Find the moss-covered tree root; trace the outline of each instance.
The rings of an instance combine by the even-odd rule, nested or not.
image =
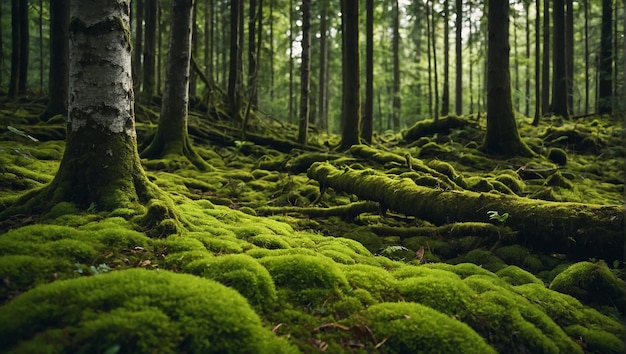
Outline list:
[[[256,209],[257,215],[271,215],[291,213],[296,213],[313,217],[343,216],[347,218],[352,218],[357,216],[360,214],[368,212],[380,212],[380,206],[377,202],[365,201],[363,202],[357,202],[346,205],[326,208],[306,207],[308,208],[287,206],[288,207],[261,207]]]
[[[623,260],[624,230],[624,211],[622,206],[550,202],[493,193],[479,193],[475,192],[434,189],[416,185],[412,180],[406,178],[394,179],[371,170],[356,171],[346,167],[341,170],[329,163],[314,163],[307,173],[308,177],[317,180],[323,188],[330,187],[338,191],[352,193],[362,199],[375,201],[392,210],[427,220],[439,225],[463,221],[502,222],[490,219],[491,210],[496,212],[501,216],[508,212],[509,218],[501,220],[513,230],[519,232],[518,241],[537,250],[562,253],[581,259],[593,257],[611,260]]]

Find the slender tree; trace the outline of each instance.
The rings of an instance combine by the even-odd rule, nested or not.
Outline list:
[[[600,48],[599,69],[599,74],[597,112],[600,114],[610,114],[612,111],[612,59],[613,54],[612,41],[612,30],[611,26],[612,16],[612,0],[602,0],[602,7],[601,40]]]
[[[569,112],[567,102],[568,85],[567,80],[565,37],[565,21],[564,0],[553,0],[553,67],[552,90],[552,95],[551,110],[553,114],[560,116],[564,119],[569,119]]]
[[[11,69],[10,74],[8,94],[10,99],[16,98],[18,95],[19,87],[21,55],[20,56],[21,48],[21,35],[20,26],[21,20],[20,3],[23,1],[17,0],[11,0]]]
[[[463,81],[463,72],[462,49],[462,35],[463,13],[463,0],[456,0],[455,2],[456,20],[455,18],[456,41],[455,51],[456,67],[455,94],[455,112],[457,116],[462,115],[463,96],[463,89],[462,85]]]
[[[156,92],[155,81],[156,59],[157,31],[157,24],[158,20],[157,13],[157,0],[145,0],[145,37],[143,49],[143,80],[142,101],[149,104]]]
[[[540,49],[541,19],[540,0],[536,0],[535,7],[535,109],[534,116],[532,124],[534,126],[538,126],[540,121],[541,113],[541,84],[540,80],[541,74],[541,64],[540,60],[541,56]]]
[[[134,92],[140,92],[141,84],[142,64],[141,62],[143,39],[144,5],[144,0],[132,0],[136,5],[135,10],[133,14],[135,18],[135,39],[133,47],[132,65],[133,69],[132,73]]]
[[[487,60],[488,64],[487,77],[487,129],[484,142],[481,149],[487,153],[509,156],[517,155],[526,156],[534,155],[531,151],[522,141],[518,132],[512,105],[509,60],[510,49],[509,44],[509,3],[501,0],[488,0],[488,41]]]
[[[443,5],[443,16],[444,38],[444,76],[443,83],[442,102],[441,115],[445,116],[449,114],[450,97],[449,88],[449,21],[449,0],[444,0]]]
[[[68,59],[69,33],[69,0],[57,0],[50,2],[50,54],[48,87],[49,95],[49,99],[46,109],[40,116],[41,120],[46,121],[51,117],[59,114],[63,115],[67,115],[69,57]]]
[[[566,0],[565,32],[565,45],[566,67],[567,97],[567,104],[568,110],[571,114],[573,111],[574,79],[574,8],[572,0]]]
[[[194,0],[192,12],[191,43],[191,60],[195,60],[198,55],[198,28],[197,13],[198,3]],[[196,70],[190,70],[189,75],[189,96],[194,98],[197,94],[197,75]]]
[[[373,71],[373,39],[374,17],[374,0],[367,0],[366,3],[366,78],[365,103],[362,120],[363,118],[361,136],[366,143],[372,144],[373,124],[373,101],[374,97],[373,82],[374,78]]]
[[[19,27],[20,34],[19,47],[20,45],[19,54],[19,64],[18,95],[25,95],[27,88],[29,59],[30,55],[29,13],[28,8],[28,0],[19,0],[19,16],[20,20]]]
[[[288,41],[289,49],[289,101],[288,120],[291,124],[293,122],[294,108],[293,86],[294,86],[293,72],[294,66],[293,43],[294,42],[293,13],[293,0],[289,0],[289,43]]]
[[[392,119],[393,125],[393,129],[397,131],[400,129],[400,111],[401,107],[400,90],[400,62],[399,58],[400,54],[400,33],[399,29],[400,17],[400,9],[398,0],[394,0],[393,25],[393,37],[392,41],[393,63],[393,98],[392,102],[393,108]]]
[[[585,115],[589,114],[589,97],[590,87],[589,82],[591,81],[590,78],[589,67],[590,69],[589,60],[589,13],[591,4],[589,0],[583,0],[584,8],[584,43],[585,61],[584,59],[585,67],[585,76],[586,80],[584,80],[585,84],[585,100],[584,113]]]
[[[432,26],[431,16],[434,16],[431,11],[432,7],[428,4],[428,0],[427,0],[426,9],[426,17],[427,29],[426,33],[427,37],[427,57],[428,79],[428,97],[429,117],[435,117],[433,113],[433,89],[432,80],[433,73],[432,66],[432,57],[431,44],[433,36],[431,36]],[[437,104],[435,101],[435,107]]]
[[[242,19],[242,15],[243,5],[241,0],[231,0],[231,12],[230,17],[231,21],[230,26],[230,56],[228,82],[228,97],[230,110],[232,118],[237,122],[241,122],[239,96],[238,89],[239,91],[240,78],[239,63],[241,60],[241,50],[239,36],[241,36],[239,23]]]
[[[542,80],[541,85],[542,89],[541,98],[541,109],[543,114],[547,114],[550,110],[550,44],[550,0],[543,0],[543,36],[542,67]]]
[[[342,17],[343,56],[342,69],[343,73],[342,120],[342,140],[338,150],[346,150],[353,145],[359,144],[360,108],[360,75],[359,42],[359,1],[355,0],[341,0],[342,10]]]
[[[531,31],[530,26],[530,4],[532,0],[524,0],[525,24],[526,39],[525,44],[525,93],[524,97],[525,107],[524,112],[525,116],[529,116],[530,104],[530,81],[531,71],[530,67],[531,63],[530,58],[531,53],[530,50],[530,35]]]
[[[435,35],[436,31],[436,20],[434,4],[434,0],[432,0],[430,9],[431,15],[431,37],[433,68],[432,67],[433,72],[434,82],[433,86],[434,94],[433,104],[434,116],[434,120],[437,121],[439,120],[439,97],[437,64],[436,45]]]
[[[258,96],[256,92],[253,88],[256,87],[258,58],[257,59],[256,41],[257,37],[256,29],[258,13],[260,6],[257,6],[257,0],[250,0],[249,4],[248,25],[248,80],[249,100],[252,105],[256,106],[258,102]]]
[[[140,155],[145,158],[162,158],[169,155],[183,155],[195,166],[202,171],[208,169],[208,164],[196,153],[191,144],[187,131],[187,127],[189,92],[189,79],[191,51],[193,0],[172,0],[170,14],[170,28],[169,47],[166,66],[165,86],[158,125],[156,133],[150,144]]]
[[[302,0],[302,37],[301,46],[302,50],[301,71],[300,84],[301,88],[299,120],[299,127],[298,142],[301,144],[306,144],[310,110],[310,76],[311,62],[310,58],[311,52],[311,38],[310,34],[311,26],[311,0]]]
[[[319,128],[327,130],[328,126],[328,47],[328,5],[327,1],[320,1],[320,36],[319,67],[318,100]]]

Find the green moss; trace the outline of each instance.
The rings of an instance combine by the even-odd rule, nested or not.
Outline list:
[[[371,252],[376,252],[382,248],[383,244],[380,238],[374,233],[365,229],[357,229],[343,235],[343,237],[351,239],[359,242]]]
[[[286,342],[277,338],[268,330],[263,327],[259,318],[249,306],[244,298],[235,291],[215,282],[189,275],[134,269],[52,283],[38,287],[20,296],[0,309],[0,346],[5,350],[33,347],[33,342],[41,346],[38,351],[43,352],[60,348],[64,351],[104,352],[116,345],[124,352],[150,352],[157,351],[165,353],[188,352],[221,353],[250,352],[295,352]]]
[[[617,354],[624,353],[626,349],[623,339],[621,339],[610,333],[600,330],[590,329],[580,325],[573,325],[565,328],[566,333],[571,337],[577,339],[586,352],[593,353],[613,353]]]
[[[14,294],[18,294],[31,288],[41,283],[53,281],[60,277],[65,278],[77,276],[72,270],[70,262],[63,262],[59,260],[33,256],[29,255],[8,255],[0,257],[0,279],[3,279],[4,284],[0,289],[0,299],[10,298]]]
[[[344,273],[352,290],[363,289],[367,291],[377,302],[387,301],[398,298],[398,287],[397,282],[389,272],[379,267],[361,264],[357,264],[355,265],[349,265],[342,267]]]
[[[393,276],[397,279],[400,280],[417,277],[432,276],[436,277],[449,279],[453,280],[457,280],[461,279],[458,275],[451,271],[453,266],[446,264],[442,263],[440,264],[434,263],[432,264],[426,264],[421,266],[417,266],[409,265],[401,267],[392,271]]]
[[[486,269],[492,272],[495,272],[505,267],[506,265],[500,258],[494,255],[490,252],[484,250],[476,249],[467,253],[466,255],[450,260],[450,263],[456,264],[463,263],[473,263]]]
[[[435,276],[423,276],[404,279],[398,282],[399,291],[405,300],[422,304],[446,314],[451,315],[455,315],[464,312],[469,302],[473,301],[475,297],[475,292],[459,279],[444,278]]]
[[[454,320],[448,316],[422,305],[408,302],[409,303],[385,303],[373,305],[363,312],[362,316],[367,326],[372,332],[375,338],[380,341],[385,338],[389,338],[377,349],[382,353],[496,353],[480,336],[464,323]]]
[[[495,177],[495,180],[507,186],[510,190],[519,195],[525,188],[525,184],[513,170],[508,170],[515,174],[505,173],[501,173]]]
[[[545,186],[558,187],[564,188],[567,189],[572,189],[573,185],[571,181],[564,177],[561,173],[557,172],[548,177],[544,183]]]
[[[602,306],[606,305],[615,306],[623,312],[625,308],[625,303],[626,289],[624,281],[615,276],[603,261],[594,263],[590,262],[581,262],[573,264],[554,278],[550,285],[550,289],[573,296],[586,304],[591,304],[597,306]]]
[[[284,237],[272,234],[260,234],[249,238],[249,242],[259,247],[270,249],[286,249],[291,248],[290,244],[284,239]]]
[[[329,299],[339,296],[347,289],[348,284],[345,276],[336,263],[325,257],[317,257],[305,255],[285,255],[283,256],[268,256],[259,260],[261,264],[267,268],[271,275],[277,288],[286,290],[285,294],[289,301],[305,305],[310,304],[314,306],[319,306]]]
[[[480,192],[489,192],[495,189],[492,183],[487,179],[482,177],[473,176],[465,179],[466,182],[468,187],[471,191]]]
[[[188,264],[183,270],[186,272],[215,280],[236,290],[246,298],[252,306],[261,311],[270,311],[276,304],[278,299],[276,290],[271,277],[267,269],[260,265],[256,259],[244,254],[237,254],[212,257],[199,259]]]
[[[543,285],[543,282],[536,277],[531,273],[524,270],[514,265],[510,265],[497,271],[496,274],[502,279],[508,283],[512,285],[520,285],[530,283],[535,283]]]
[[[565,166],[567,163],[567,154],[564,149],[558,148],[549,148],[547,154],[547,158],[551,161],[561,166]]]

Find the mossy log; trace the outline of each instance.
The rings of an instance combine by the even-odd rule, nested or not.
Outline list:
[[[385,207],[395,211],[427,220],[439,225],[455,222],[475,221],[490,222],[489,211],[496,211],[501,215],[507,212],[510,216],[505,222],[511,229],[518,232],[518,242],[539,251],[561,253],[580,259],[592,257],[610,260],[623,259],[624,231],[624,210],[622,206],[550,202],[494,193],[480,193],[468,191],[449,191],[418,186],[410,178],[394,179],[371,170],[356,171],[348,168],[339,169],[328,163],[314,163],[307,173],[308,177],[317,180],[322,188],[330,187],[336,190],[354,194],[364,200],[377,201]]]
[[[321,217],[338,216],[355,217],[362,213],[371,212],[380,212],[380,207],[379,203],[368,201],[363,202],[357,202],[346,205],[326,208],[310,207],[302,208],[304,207],[261,207],[256,209],[257,215],[270,215],[290,213],[296,213],[306,215],[310,217]]]
[[[437,120],[424,120],[418,122],[408,129],[403,131],[402,135],[405,140],[409,142],[414,141],[425,136],[431,136],[438,133],[441,134],[449,134],[454,129],[460,129],[472,123],[456,116],[447,116]]]

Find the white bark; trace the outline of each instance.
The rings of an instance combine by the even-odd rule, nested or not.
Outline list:
[[[122,133],[135,137],[133,105],[134,104],[131,71],[131,51],[129,34],[130,18],[130,0],[78,0],[71,2],[70,8],[71,28],[80,30],[71,30],[69,50],[70,72],[68,128],[75,132],[85,127],[98,127],[104,131],[117,134]],[[87,35],[84,31],[92,32]]]

